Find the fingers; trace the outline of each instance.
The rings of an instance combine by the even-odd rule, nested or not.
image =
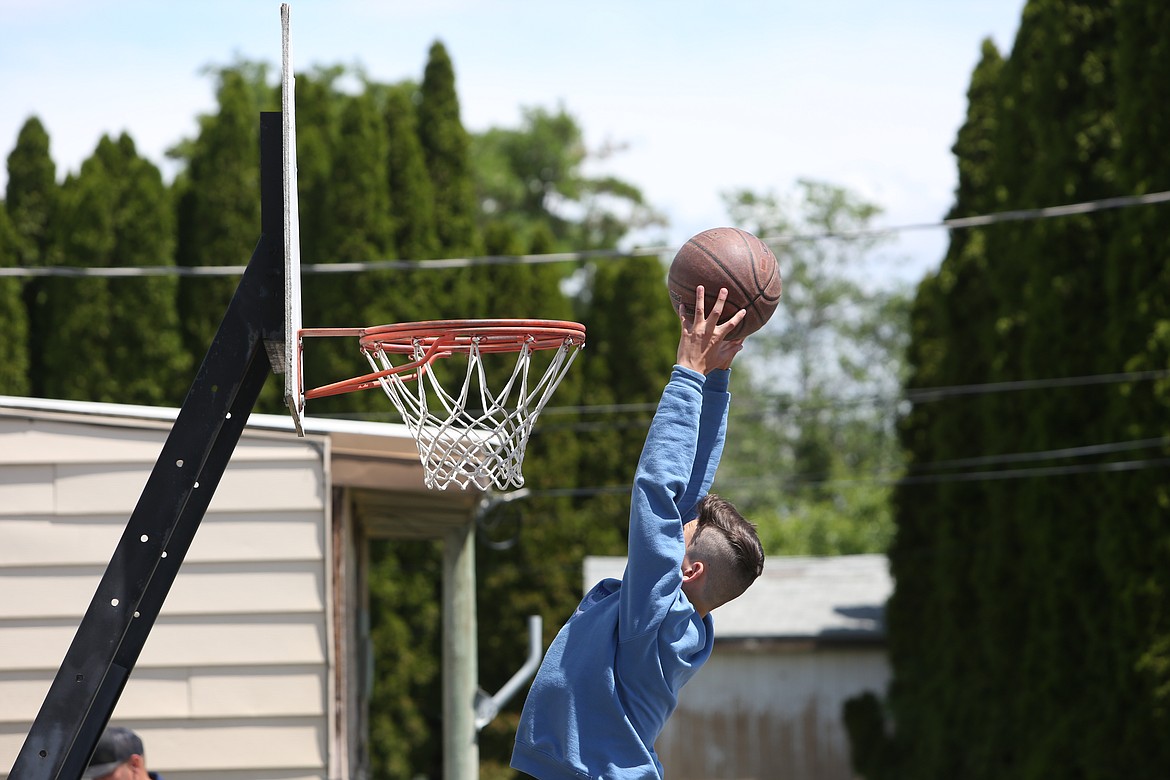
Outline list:
[[[724,323],[716,327],[716,334],[721,336],[724,334],[732,332],[736,329],[746,316],[747,312],[746,309],[740,309],[730,318]]]
[[[728,294],[728,290],[721,287],[709,315],[705,312],[705,297],[706,291],[703,285],[696,286],[694,321],[696,325],[705,320],[712,320],[717,323],[723,311]]]
[[[721,288],[711,307],[710,313],[706,311],[707,297],[704,286],[697,286],[695,293],[695,311],[690,316],[681,304],[678,309],[682,330],[678,353],[678,363],[705,374],[714,368],[728,368],[733,358],[743,349],[743,339],[728,340],[728,336],[737,329],[746,316],[746,311],[738,310],[723,323],[719,322],[726,305],[729,290]]]
[[[728,295],[728,288],[721,288],[708,316],[705,311],[705,288],[700,284],[696,289],[693,325],[697,327],[701,324],[709,322],[712,326],[711,334],[720,337],[735,330],[746,316],[746,310],[741,309],[725,322],[720,325],[719,320],[725,308]]]
[[[710,367],[717,369],[729,369],[734,359],[744,348],[744,339],[737,339],[735,340],[726,340],[718,342],[714,349]]]

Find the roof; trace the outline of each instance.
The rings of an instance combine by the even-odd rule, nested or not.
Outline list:
[[[40,413],[71,415],[130,420],[174,422],[179,412],[178,408],[44,398],[22,397],[0,395],[0,414],[10,409]],[[399,424],[306,417],[304,427],[306,433],[326,434],[335,433],[362,434],[410,440],[413,450],[413,439],[407,426]],[[248,428],[294,432],[291,416],[252,413],[248,421]]]
[[[766,559],[763,573],[743,596],[717,609],[712,615],[718,641],[811,641],[817,644],[883,642],[885,638],[885,606],[893,587],[886,556],[874,554],[826,557],[770,557]],[[584,571],[587,589],[604,577],[621,577],[626,565],[625,557],[586,557]]]
[[[309,417],[303,419],[306,439],[328,439],[330,484],[351,488],[356,515],[373,537],[441,538],[448,530],[466,525],[483,495],[478,489],[429,490],[424,487],[423,472],[415,440],[408,427],[401,424]],[[7,396],[0,396],[0,417],[15,416],[118,427],[153,428],[172,426],[178,415],[178,408]],[[250,414],[244,434],[297,437],[290,415]]]

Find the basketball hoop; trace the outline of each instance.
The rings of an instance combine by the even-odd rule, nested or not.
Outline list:
[[[503,319],[425,321],[366,328],[337,328],[301,329],[300,336],[356,336],[372,372],[305,392],[303,397],[310,399],[382,387],[416,440],[427,487],[444,489],[453,483],[465,489],[470,485],[485,490],[494,485],[498,489],[523,486],[522,464],[526,445],[537,418],[585,342],[585,327],[577,322]],[[468,361],[460,390],[453,394],[442,386],[431,366],[437,359],[465,355]],[[497,392],[490,389],[482,358],[499,353],[514,353],[518,356],[510,375]],[[550,360],[541,377],[529,382],[535,352],[550,351]]]

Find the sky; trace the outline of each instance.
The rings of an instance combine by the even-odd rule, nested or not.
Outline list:
[[[874,226],[891,227],[938,222],[951,206],[957,173],[951,148],[966,111],[966,92],[984,40],[990,38],[1003,54],[1009,54],[1026,0],[591,0],[586,4],[532,0],[294,0],[290,2],[293,72],[317,66],[359,66],[380,83],[421,78],[431,43],[441,40],[453,61],[463,123],[471,131],[521,126],[523,108],[564,109],[578,121],[590,150],[615,149],[586,172],[615,176],[636,186],[670,224],[639,240],[674,247],[701,230],[729,223],[721,194],[740,189],[790,196],[801,178],[845,187],[884,209]],[[215,111],[214,81],[206,70],[244,60],[270,62],[275,79],[281,60],[280,3],[275,0],[0,0],[0,152],[6,160],[26,119],[36,115],[46,127],[59,178],[76,171],[104,135],[130,134],[140,152],[172,179],[175,170],[164,151],[196,133],[198,115]],[[882,252],[884,264],[874,272],[912,283],[938,265],[946,248],[946,230],[899,231]]]

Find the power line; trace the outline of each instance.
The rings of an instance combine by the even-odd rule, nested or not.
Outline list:
[[[778,244],[827,240],[847,240],[931,229],[966,229],[1008,222],[1041,220],[1170,202],[1170,190],[1140,195],[1119,196],[1050,207],[1023,209],[930,222],[848,231],[831,231],[802,234],[783,234],[763,237],[766,241]],[[494,265],[529,265],[598,260],[615,260],[649,256],[670,256],[678,247],[660,245],[618,250],[593,250],[531,255],[503,255],[425,260],[384,260],[360,262],[308,264],[302,266],[302,274],[337,274],[388,270],[411,271],[428,271]],[[243,275],[246,265],[204,266],[158,266],[93,267],[72,266],[30,267],[0,267],[0,277],[71,277],[126,278],[152,276],[208,277]]]
[[[1072,458],[1100,454],[1107,454],[1170,444],[1170,437],[1155,437],[1144,439],[1069,447],[1043,451],[980,456],[919,464],[912,464],[908,469],[911,473],[933,469],[962,468],[970,466],[982,466],[1064,458]]]
[[[857,478],[819,478],[798,475],[781,478],[761,478],[721,479],[717,484],[722,487],[746,488],[767,485],[786,488],[799,487],[846,487],[864,485],[905,486],[1079,475],[1129,472],[1170,466],[1170,457],[1096,463],[963,472],[898,475],[888,472],[878,472]],[[1170,437],[1157,438],[1029,453],[1020,453],[940,462],[923,466],[955,466],[965,461],[971,464],[986,465],[1116,452],[1166,444]],[[531,490],[530,497],[588,497],[629,492],[630,485]]]
[[[1106,384],[1116,384],[1164,378],[1170,375],[1170,370],[1163,369],[1089,375],[1072,377],[980,383],[932,388],[918,388],[907,390],[904,395],[905,399],[915,403],[931,402],[954,396],[985,394],[1026,390]]]
[[[1095,473],[1106,473],[1125,472],[1170,466],[1170,458],[1160,458],[1129,461],[1122,461],[1102,463],[972,472],[963,472],[950,474],[916,475],[902,477],[897,482],[903,485],[933,484],[955,482],[986,481]]]
[[[777,241],[803,241],[873,237],[894,233],[943,228],[952,229],[966,229],[1008,222],[1041,220],[1138,206],[1158,204],[1170,201],[1170,190],[1141,195],[1119,196],[1063,205],[1030,209],[1020,209],[975,216],[945,219],[939,222],[919,223],[886,228],[880,228],[776,237]]]
[[[754,406],[745,407],[742,399],[728,411],[730,419],[758,419],[763,412],[776,413],[776,408],[767,402],[779,399],[787,402],[782,412],[790,416],[869,403],[879,406],[890,406],[904,400],[919,403],[931,402],[951,397],[1030,390],[1146,381],[1170,377],[1170,368],[1069,377],[980,383],[915,389],[886,396],[878,395],[821,399],[814,403],[796,400],[788,396],[757,395],[746,400],[759,402]],[[576,431],[614,430],[646,427],[658,406],[658,401],[545,407],[541,412],[535,432],[570,429]],[[643,416],[633,421],[548,422],[550,417],[605,415],[622,415],[638,414]],[[363,412],[336,413],[329,416],[334,418],[385,421],[397,419],[392,411],[383,413]]]
[[[953,397],[1033,390],[1148,381],[1170,377],[1170,368],[1053,378],[1003,381],[912,389],[889,395],[874,394],[859,396],[822,399],[812,403],[785,396],[755,396],[756,399],[768,400],[782,398],[799,411],[815,411],[870,403],[876,405],[887,406],[903,400],[915,403],[926,403]],[[547,407],[541,412],[542,417],[555,415],[590,414],[653,413],[657,407],[657,402],[640,402],[637,403]],[[759,409],[744,410],[741,405],[734,416],[754,416],[759,414]]]
[[[838,487],[860,485],[931,484],[1025,478],[1034,477],[1137,470],[1170,464],[1170,458],[1149,458],[1137,460],[993,470],[949,472],[941,470],[970,466],[992,466],[1068,458],[1076,458],[1164,446],[1170,443],[1170,437],[1156,437],[1122,442],[1113,442],[1020,453],[1009,453],[915,464],[911,465],[904,474],[887,471],[878,471],[855,478],[823,478],[809,474],[797,474],[782,479],[752,478],[725,481],[720,484],[744,487],[771,484],[787,487],[798,486]]]
[[[792,475],[782,479],[756,478],[721,481],[721,484],[745,487],[765,485],[841,487],[862,484],[904,485],[994,480],[1104,472],[1127,471],[1158,467],[1170,463],[1170,458],[987,471],[957,472],[947,470],[979,466],[984,467],[1109,454],[1170,445],[1170,435],[1135,440],[1107,442],[1036,451],[983,455],[911,464],[906,467],[904,476],[886,470],[854,479],[818,478],[813,475]],[[994,383],[995,393],[1017,388],[1020,384],[1032,389],[1043,381],[1057,387],[1071,384],[1070,380],[1089,380],[1103,378],[1131,380],[1136,373],[1147,377],[1168,375],[1168,371],[1158,371],[1033,381],[1021,383]],[[555,497],[580,497],[627,492],[629,485],[537,490],[532,495]],[[657,403],[599,405],[579,408],[597,412],[653,412]],[[610,430],[648,427],[649,418],[625,423],[591,423],[572,430]],[[566,425],[540,426],[535,431],[563,429]],[[575,407],[558,407],[555,412],[569,414]],[[964,392],[972,386],[962,386]]]
[[[1099,463],[954,473],[948,474],[932,474],[900,477],[890,474],[879,473],[866,477],[850,479],[813,479],[791,478],[771,480],[758,479],[718,480],[717,486],[739,488],[770,484],[780,487],[845,487],[863,485],[903,486],[1022,479],[1044,477],[1131,472],[1170,466],[1170,457]],[[582,498],[600,495],[628,493],[632,487],[621,485],[556,489],[533,489],[529,497],[575,497]]]

